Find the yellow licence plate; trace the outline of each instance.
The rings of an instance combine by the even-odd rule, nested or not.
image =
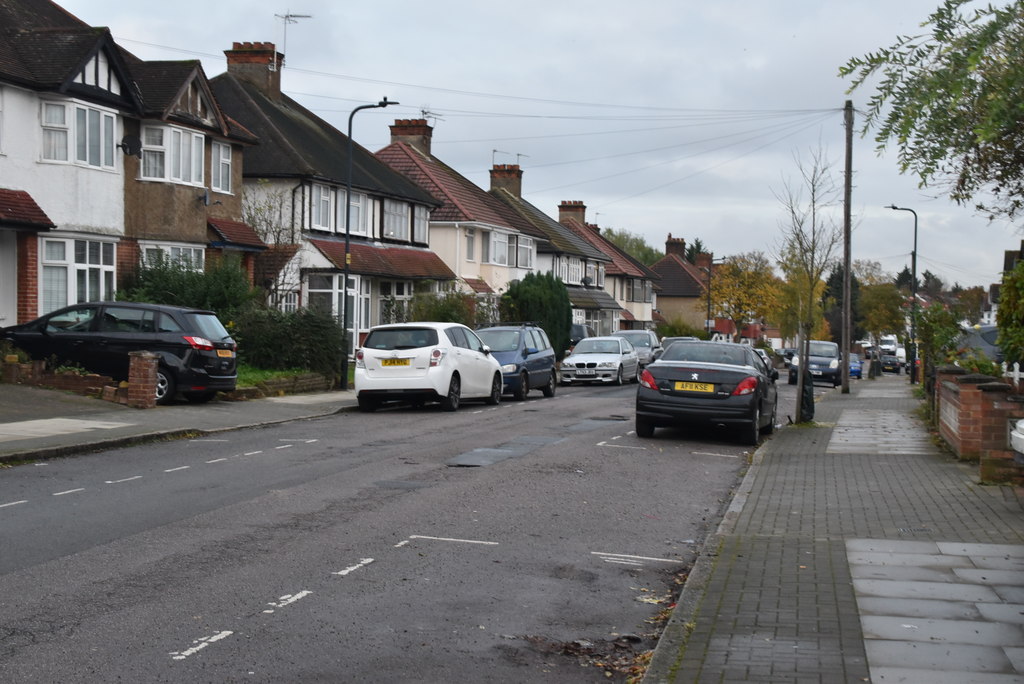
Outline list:
[[[674,389],[678,391],[707,392],[707,393],[714,392],[714,384],[710,383],[686,382],[676,382]]]
[[[410,366],[410,358],[388,358],[381,360],[381,366]]]
[[[232,350],[222,349],[217,349],[217,357],[234,358],[234,353]]]

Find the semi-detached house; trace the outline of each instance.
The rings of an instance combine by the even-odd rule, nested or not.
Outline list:
[[[228,71],[210,80],[220,107],[258,137],[260,144],[246,151],[242,173],[246,196],[245,215],[271,247],[261,258],[257,280],[270,292],[272,303],[286,310],[307,306],[316,307],[346,319],[353,349],[372,325],[390,321],[415,292],[436,292],[439,286],[456,278],[453,272],[429,247],[433,240],[428,216],[439,200],[281,91],[281,67],[285,59],[272,43],[237,42],[226,52]],[[347,197],[349,152],[351,156],[351,195]],[[349,211],[347,235],[345,223],[346,207]],[[349,276],[345,284],[346,262]]]
[[[253,135],[224,116],[214,99],[198,62],[143,62],[118,46],[107,29],[91,27],[48,0],[0,0],[0,325],[22,322],[69,304],[110,298],[142,258],[164,255],[200,269],[211,254],[235,250],[249,261],[265,245],[241,220],[237,180],[243,147],[255,142]]]

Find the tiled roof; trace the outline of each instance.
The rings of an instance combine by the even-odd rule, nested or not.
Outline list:
[[[618,310],[622,308],[611,295],[602,289],[595,289],[576,287],[567,287],[569,298],[573,308],[584,309],[609,309]]]
[[[380,245],[357,241],[350,241],[349,252],[351,258],[350,271],[355,274],[386,277],[400,279],[422,279],[451,280],[456,277],[449,267],[433,252],[422,248]],[[344,242],[313,239],[309,241],[338,268],[343,269],[345,262],[345,249]]]
[[[0,227],[13,227],[40,230],[55,228],[56,226],[42,210],[28,192],[16,190],[0,189]]]
[[[583,224],[579,221],[570,217],[563,221],[562,224],[612,258],[611,263],[606,266],[606,275],[619,275],[637,278],[645,278],[652,279],[658,276],[630,258],[615,245],[601,236],[593,226]]]
[[[89,25],[49,0],[0,0],[0,27],[38,28],[43,27],[84,27]]]
[[[503,188],[491,189],[490,194],[506,205],[510,209],[545,235],[548,243],[538,248],[539,252],[553,252],[600,261],[611,261],[610,257],[586,240],[544,213],[532,204]]]
[[[271,99],[255,87],[226,72],[211,79],[211,87],[223,111],[259,138],[260,144],[245,151],[244,176],[251,178],[281,178],[298,177],[316,179],[342,186],[347,181],[348,137],[283,93],[279,99]],[[352,184],[354,189],[434,206],[439,202],[410,179],[397,172],[360,145],[353,143]]]
[[[473,278],[467,278],[465,276],[462,280],[477,294],[494,294],[494,290],[490,286],[485,280]]]
[[[661,276],[661,296],[678,297],[701,297],[705,295],[706,291],[705,285],[706,275],[697,267],[675,254],[668,254],[650,267]]]
[[[266,249],[267,246],[252,227],[244,223],[225,219],[207,218],[208,224],[211,229],[225,246],[255,248],[261,250]]]
[[[484,190],[433,156],[427,157],[404,142],[394,142],[376,153],[377,158],[406,175],[443,203],[431,213],[431,221],[444,222],[478,222],[522,231],[529,235],[543,238],[544,234],[528,223],[518,218],[504,205]]]

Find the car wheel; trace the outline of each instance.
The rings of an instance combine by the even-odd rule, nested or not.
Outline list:
[[[548,398],[553,397],[555,394],[557,382],[556,372],[553,370],[550,374],[549,380],[547,384],[541,388],[544,396]]]
[[[615,380],[615,384],[620,386],[624,384],[624,378],[623,369],[622,365],[619,365],[616,376]]]
[[[519,386],[513,393],[513,398],[518,401],[522,401],[526,399],[529,390],[527,373],[524,372],[519,375]]]
[[[655,429],[654,425],[649,421],[636,417],[635,428],[637,436],[641,438],[649,438],[653,437]]]
[[[441,401],[441,408],[445,411],[456,411],[460,405],[461,387],[460,379],[458,374],[453,374],[450,383],[448,391]]]
[[[760,410],[757,408],[750,423],[741,430],[741,437],[744,444],[751,446],[757,446],[760,436]]]
[[[162,366],[157,369],[156,388],[156,403],[166,405],[172,402],[175,397],[176,391],[176,385],[174,377],[168,369]]]
[[[206,403],[213,399],[216,395],[216,391],[206,391],[208,392],[188,393],[184,395],[188,402],[199,404]]]
[[[630,381],[634,384],[639,384],[640,380],[642,369],[638,364],[636,370],[636,371]]]
[[[502,376],[496,372],[492,381],[492,385],[490,394],[486,400],[486,404],[491,405],[498,405],[500,402],[502,392],[503,384]]]
[[[363,396],[359,396],[357,399],[359,410],[365,413],[371,413],[377,410],[379,406],[378,402],[376,400]]]
[[[770,435],[774,433],[777,419],[777,403],[773,405],[771,419],[768,424],[760,429],[760,434],[765,435]]]

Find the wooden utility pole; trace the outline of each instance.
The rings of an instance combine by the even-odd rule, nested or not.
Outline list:
[[[844,109],[844,116],[846,139],[844,197],[844,249],[842,323],[841,340],[842,345],[841,362],[842,393],[846,394],[850,393],[849,358],[852,342],[852,322],[851,237],[852,155],[853,125],[853,102],[847,99]]]

